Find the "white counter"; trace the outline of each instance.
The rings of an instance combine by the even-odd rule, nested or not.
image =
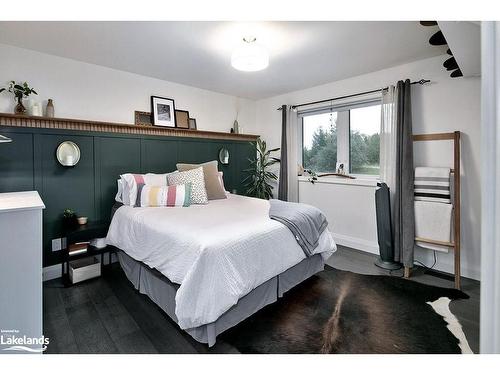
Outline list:
[[[0,194],[0,332],[1,339],[0,346],[0,353],[26,353],[40,351],[43,345],[17,342],[13,345],[11,339],[16,338],[41,339],[42,333],[42,211],[45,207],[40,197],[36,191],[28,192],[4,193]],[[12,346],[17,346],[18,350],[9,350]]]

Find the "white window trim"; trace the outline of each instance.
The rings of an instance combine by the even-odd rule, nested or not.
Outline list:
[[[360,100],[345,102],[341,104],[312,108],[298,112],[298,159],[299,163],[303,166],[303,118],[307,116],[333,112],[337,112],[337,162],[344,163],[345,168],[350,171],[350,119],[349,117],[351,109],[366,107],[372,105],[381,104],[381,96],[373,96]],[[378,181],[381,175],[359,174],[353,174],[349,174],[357,179]],[[318,171],[316,173],[320,174],[325,172]]]
[[[353,179],[331,176],[327,176],[323,177],[319,177],[314,183],[323,184],[350,185],[362,186],[375,188],[379,180],[373,176],[360,176],[359,178]],[[309,177],[305,176],[299,176],[298,178],[299,182],[303,183],[307,182],[308,183],[312,183],[309,181]]]

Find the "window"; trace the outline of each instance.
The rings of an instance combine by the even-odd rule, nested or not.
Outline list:
[[[302,120],[302,164],[305,169],[310,169],[318,173],[328,173],[335,172],[340,163],[344,164],[344,170],[354,174],[379,176],[379,160],[380,140],[379,133],[380,129],[381,107],[378,100],[373,100],[368,102],[354,104],[335,109],[319,110],[312,112],[304,112],[299,115]]]
[[[381,108],[379,104],[370,106],[352,109],[350,111],[350,169],[351,173],[356,174],[379,175],[380,165],[379,167],[380,149],[380,134]]]
[[[323,172],[335,172],[337,159],[337,134],[336,130],[337,116],[336,112],[306,116],[303,119],[303,164],[304,168]]]

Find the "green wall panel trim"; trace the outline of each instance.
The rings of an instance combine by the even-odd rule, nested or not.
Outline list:
[[[95,190],[93,137],[81,136],[51,135],[43,134],[39,139],[41,143],[41,152],[39,156],[41,160],[41,184],[40,195],[46,206],[43,215],[44,249],[50,248],[53,236],[59,237],[63,234],[61,217],[64,209],[69,208],[73,209],[81,216],[95,217]],[[65,167],[59,164],[56,157],[56,150],[59,144],[68,140],[74,142],[79,146],[81,154],[79,162],[76,167]],[[44,255],[45,264],[51,264],[59,260],[60,254],[48,250]]]
[[[13,142],[0,144],[0,192],[23,191],[29,191],[34,189],[34,171],[33,148],[33,134],[12,132],[7,135],[13,140]]]
[[[228,165],[219,164],[219,170],[224,172],[224,180],[227,190],[243,193],[242,181],[244,177],[243,169],[248,168],[248,158],[255,156],[252,144],[247,141],[203,139],[127,134],[101,133],[71,130],[27,128],[0,126],[0,133],[10,136],[15,142],[0,145],[0,192],[30,190],[38,190],[47,208],[43,212],[44,258],[44,266],[61,263],[61,252],[51,252],[51,241],[64,235],[61,219],[63,209],[72,208],[80,215],[89,217],[89,220],[109,220],[111,207],[117,190],[117,180],[122,173],[165,173],[175,171],[177,162],[192,162],[199,163],[218,159],[219,150],[224,147],[230,151],[230,160]],[[81,161],[74,167],[63,167],[57,161],[55,153],[58,144],[66,140],[71,140],[79,146],[81,151]]]
[[[225,140],[209,138],[205,139],[188,137],[180,137],[176,136],[172,137],[161,135],[162,136],[150,135],[118,133],[97,132],[62,129],[19,127],[13,127],[6,125],[0,125],[0,134],[13,132],[17,133],[40,134],[74,135],[80,135],[95,137],[127,138],[148,139],[179,141],[183,142],[185,141],[205,143],[214,143],[227,142],[237,144],[247,144],[251,141],[245,140]]]
[[[178,152],[178,142],[169,140],[157,139],[141,139],[141,173],[164,173],[170,171],[174,171],[176,168],[176,164]]]
[[[250,143],[248,142],[235,145],[236,150],[235,155],[235,176],[236,192],[239,194],[244,194],[245,188],[242,182],[245,177],[247,176],[247,172],[244,172],[245,169],[249,168],[250,164],[249,159],[254,159],[256,154],[255,153],[255,147]]]
[[[121,174],[128,173],[141,173],[141,144],[140,139],[132,138],[121,138],[99,137],[100,149],[100,153],[97,157],[96,161],[96,165],[99,169],[100,186],[99,193],[101,203],[100,214],[98,219],[107,221],[110,220],[111,209],[115,201],[114,199],[117,191],[117,180]]]

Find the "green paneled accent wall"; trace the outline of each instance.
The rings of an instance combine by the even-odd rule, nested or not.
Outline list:
[[[54,257],[50,249],[52,239],[60,236],[62,229],[60,217],[63,210],[69,207],[84,216],[97,217],[95,206],[95,192],[94,187],[95,183],[94,170],[94,150],[93,137],[89,136],[34,134],[35,143],[40,146],[40,153],[34,157],[41,162],[40,169],[34,172],[40,175],[39,182],[35,186],[35,190],[39,191],[46,207],[43,213],[44,250],[46,250],[44,260],[50,262]],[[56,149],[60,143],[67,140],[75,143],[80,147],[81,156],[77,167],[71,168],[61,166],[55,156]],[[53,234],[58,234],[53,238]]]
[[[142,154],[141,159],[142,163],[140,172],[145,173],[149,172],[154,173],[162,173],[163,170],[172,171],[176,169],[176,164],[178,152],[178,142],[169,140],[148,138],[141,140],[141,150]]]
[[[226,189],[242,193],[243,169],[248,168],[248,159],[254,155],[251,144],[246,141],[188,138],[101,133],[68,130],[8,127],[3,125],[0,132],[13,139],[13,143],[0,144],[0,192],[35,190],[39,192],[46,206],[43,213],[44,253],[44,266],[60,263],[61,252],[51,252],[51,241],[64,235],[61,223],[62,211],[66,208],[73,208],[80,216],[88,216],[90,220],[109,220],[111,209],[117,189],[117,180],[120,174],[128,172],[135,173],[164,173],[173,171],[177,162],[199,163],[218,159],[219,148],[226,147],[230,153],[230,162],[227,166],[219,164],[219,170],[223,171]],[[67,140],[73,141],[80,147],[81,159],[75,167],[62,167],[56,159],[56,150],[59,144]]]
[[[141,140],[137,138],[113,137],[95,137],[94,142],[97,150],[95,157],[96,176],[98,180],[97,187],[97,194],[100,198],[99,202],[100,204],[99,211],[101,220],[109,220],[111,208],[115,201],[114,200],[117,190],[117,180],[121,173],[141,173]]]
[[[14,142],[0,144],[0,189],[3,191],[24,191],[33,190],[34,182],[33,134],[21,132],[9,132],[8,135]]]

